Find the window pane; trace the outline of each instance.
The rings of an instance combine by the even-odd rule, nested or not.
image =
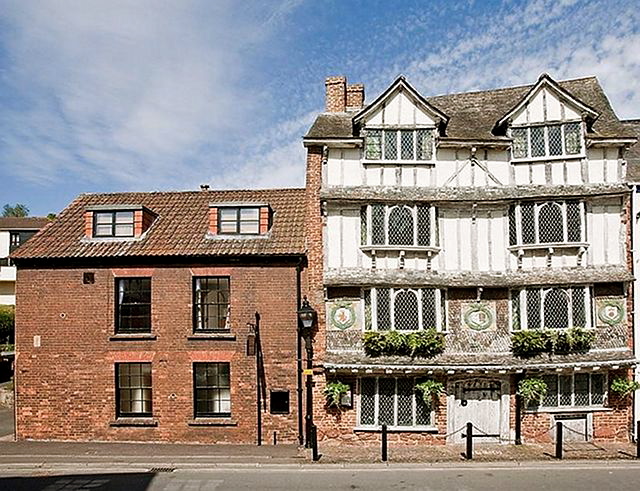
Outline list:
[[[530,289],[526,291],[526,302],[527,324],[527,329],[537,329],[541,327],[541,321],[540,314],[541,308],[540,289]]]
[[[521,327],[520,297],[521,292],[520,290],[513,290],[511,293],[512,320],[512,330],[519,330]]]
[[[367,207],[362,205],[360,212],[360,241],[361,245],[367,245]]]
[[[256,222],[250,221],[244,221],[240,223],[240,234],[258,234],[259,232],[259,222],[255,221]]]
[[[365,151],[366,159],[373,160],[379,160],[381,157],[381,140],[382,130],[367,130],[365,138],[365,145],[366,149]]]
[[[385,244],[385,224],[384,226],[385,209],[383,205],[372,205],[372,245],[381,245]]]
[[[561,375],[563,376],[559,376],[559,406],[568,406],[572,405],[572,378],[569,374],[569,376]]]
[[[233,208],[221,207],[222,208],[218,208],[218,212],[220,220],[225,221],[236,221],[237,219],[238,210],[237,208]]]
[[[414,395],[416,407],[416,425],[431,425],[431,404],[425,403],[422,394],[418,391],[414,391]]]
[[[438,324],[437,319],[436,296],[436,289],[422,289],[422,325],[423,329],[436,328]]]
[[[515,205],[510,205],[508,213],[509,217],[509,245],[517,245],[517,231],[515,211]]]
[[[119,224],[115,226],[115,236],[120,237],[126,237],[126,236],[130,237],[134,235],[134,228],[133,224]]]
[[[549,155],[562,155],[562,144],[561,125],[553,125],[547,127],[549,143]]]
[[[434,134],[433,130],[424,129],[420,129],[416,131],[416,144],[417,160],[431,160],[433,157],[433,146]]]
[[[572,302],[572,327],[586,327],[586,289],[583,287],[571,288]]]
[[[544,127],[530,127],[531,147],[531,156],[536,157],[545,156],[544,128]]]
[[[604,402],[604,375],[600,374],[591,374],[591,405],[602,405]]]
[[[549,407],[558,407],[558,377],[555,375],[546,375],[542,377],[544,381],[547,385],[547,393],[542,402],[542,406]]]
[[[568,201],[567,204],[567,225],[568,241],[573,242],[577,242],[581,241],[582,234],[581,231],[581,219],[580,206],[579,202],[575,201]]]
[[[134,212],[130,211],[122,211],[120,212],[116,212],[115,215],[115,223],[130,223],[132,224],[134,220]]]
[[[390,304],[390,290],[387,288],[378,288],[376,291],[377,309],[376,307],[377,330],[389,330],[391,327]]]
[[[414,142],[413,140],[414,136],[414,132],[411,130],[404,130],[400,132],[401,140],[401,160],[414,160]]]
[[[512,144],[513,158],[523,158],[527,157],[527,128],[513,128],[511,131],[513,142]]]
[[[111,236],[112,232],[112,225],[96,225],[96,236]]]
[[[418,224],[418,246],[430,246],[430,233],[431,229],[430,216],[430,206],[418,206],[417,210]]]
[[[580,123],[569,123],[564,125],[565,139],[565,146],[567,154],[577,154],[581,152],[581,130]]]
[[[232,221],[234,222],[221,222],[220,224],[220,228],[219,232],[222,234],[227,233],[236,233],[238,225],[236,221]]]
[[[396,293],[394,303],[394,328],[397,330],[419,330],[418,311],[418,299],[415,291],[407,290],[403,290]]]
[[[241,208],[240,211],[240,219],[244,221],[244,220],[251,221],[258,221],[259,219],[259,208]]]
[[[94,218],[97,224],[111,224],[113,219],[113,215],[111,212],[105,213],[96,213],[98,212],[94,213]]]
[[[567,290],[556,288],[546,292],[544,299],[544,327],[552,329],[560,329],[569,327],[569,306]]]
[[[394,207],[389,214],[389,245],[413,245],[414,243],[413,215],[410,209],[406,207]]]
[[[574,404],[577,406],[586,406],[590,404],[589,397],[589,374],[575,374],[574,378],[575,388]]]
[[[371,425],[375,424],[375,378],[364,378],[360,380],[360,424],[365,425]]]
[[[363,294],[364,296],[364,316],[365,330],[371,330],[372,328],[371,292],[372,290],[364,290]]]
[[[379,425],[386,424],[391,426],[395,424],[394,419],[394,406],[395,384],[395,379],[391,378],[379,378],[379,412],[378,423]]]
[[[384,130],[384,156],[385,160],[393,160],[397,159],[397,136],[398,132],[394,130]]]
[[[540,207],[538,215],[539,237],[540,243],[555,243],[564,242],[564,229],[562,209],[557,203],[547,203],[541,207]]]
[[[535,230],[534,207],[533,203],[523,203],[521,206],[522,236],[522,240],[523,244],[532,244],[536,242],[535,237]]]
[[[405,378],[399,378],[397,381],[397,406],[398,410],[397,425],[400,426],[413,426],[413,410],[414,388],[414,383],[413,379]]]

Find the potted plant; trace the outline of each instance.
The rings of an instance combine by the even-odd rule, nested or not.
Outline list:
[[[427,404],[430,405],[438,395],[445,392],[443,383],[436,381],[432,379],[427,379],[415,385],[415,389],[422,394],[423,401]]]
[[[611,390],[616,393],[623,398],[628,396],[636,390],[640,389],[640,382],[622,377],[620,377],[613,380],[611,384]]]
[[[330,407],[340,408],[342,406],[349,406],[348,401],[344,401],[344,397],[350,392],[350,386],[339,381],[329,381],[324,389],[324,393],[327,400],[327,405]]]
[[[517,393],[523,398],[525,407],[528,406],[536,406],[540,404],[546,395],[548,390],[547,384],[542,378],[523,378],[518,384],[518,388]]]

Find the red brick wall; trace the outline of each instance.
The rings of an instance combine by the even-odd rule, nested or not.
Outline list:
[[[20,268],[18,272],[16,357],[17,417],[17,439],[144,441],[255,443],[256,437],[256,420],[255,357],[246,355],[247,323],[253,322],[256,310],[261,314],[261,333],[267,384],[267,400],[270,388],[290,390],[290,414],[272,415],[263,411],[263,432],[265,444],[272,441],[273,431],[278,431],[278,442],[297,442],[296,403],[296,270],[290,265],[273,264],[267,267],[254,266],[216,267],[197,265],[190,267],[168,265],[140,268],[51,269],[45,270]],[[192,278],[193,274],[228,275],[231,279],[231,332],[236,336],[235,340],[187,340],[192,333]],[[232,419],[238,426],[188,426],[193,417],[192,362],[213,360],[231,362]],[[152,330],[158,339],[141,341],[114,341],[109,339],[114,333],[114,272],[118,275],[152,274]],[[115,362],[141,360],[152,362],[153,414],[159,426],[150,428],[112,427],[109,423],[115,419]],[[82,274],[85,270],[95,272],[95,284],[82,284]],[[34,348],[34,336],[41,336],[41,347]]]
[[[326,112],[344,112],[346,108],[347,97],[346,76],[333,76],[331,77],[327,77],[325,81],[326,93]]]

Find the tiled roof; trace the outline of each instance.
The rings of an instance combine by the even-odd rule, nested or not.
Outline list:
[[[627,162],[627,182],[640,183],[640,141],[639,141],[628,149],[625,155]],[[632,134],[640,140],[640,124],[640,120],[627,120],[621,122]]]
[[[45,217],[0,217],[0,230],[31,230],[40,229],[51,221]]]
[[[492,133],[495,124],[523,98],[535,84],[491,90],[426,97],[426,101],[450,117],[446,130],[446,137],[460,139],[501,139]],[[618,119],[596,77],[583,78],[558,82],[560,86],[584,103],[597,111],[600,115],[593,127],[596,136],[634,136]],[[318,116],[305,138],[348,138],[354,136],[351,121],[355,113],[323,113]]]
[[[37,234],[13,255],[13,259],[103,257],[126,256],[144,257],[153,256],[236,256],[300,255],[305,253],[304,230],[304,219],[305,195],[303,189],[278,189],[274,190],[254,190],[90,194],[80,195],[44,230]],[[125,204],[142,205],[158,215],[149,229],[139,240],[104,240],[84,238],[84,214],[87,207],[99,205],[120,205]],[[272,228],[266,236],[235,238],[207,238],[209,215],[209,203],[268,203],[274,212]]]

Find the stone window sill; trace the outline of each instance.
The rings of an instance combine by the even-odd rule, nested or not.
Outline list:
[[[153,418],[138,418],[132,417],[130,418],[119,418],[109,423],[111,427],[158,427],[158,421]]]
[[[545,407],[533,409],[525,409],[524,412],[527,413],[568,413],[575,414],[595,412],[609,412],[613,411],[613,408],[599,406],[601,407],[587,406],[583,407],[575,406],[571,406],[569,407]]]
[[[238,421],[228,418],[197,418],[192,420],[188,421],[188,425],[196,427],[200,426],[215,427],[221,427],[238,426]]]
[[[360,247],[360,250],[364,252],[380,251],[413,252],[424,252],[432,254],[436,254],[440,252],[440,247],[424,246],[396,245],[366,245]]]
[[[552,155],[537,157],[532,157],[512,158],[511,161],[512,164],[525,164],[529,163],[550,162],[554,161],[575,160],[587,158],[584,152],[578,154]]]
[[[421,426],[419,427],[388,427],[387,431],[390,433],[438,433],[437,427],[429,426]],[[381,427],[367,427],[359,426],[354,428],[354,433],[358,432],[381,433],[382,431]]]
[[[387,160],[381,159],[379,160],[363,160],[362,163],[364,166],[379,165],[388,165],[411,166],[435,166],[435,160]]]
[[[188,336],[186,340],[223,340],[236,341],[236,335],[229,332],[204,332],[202,333],[194,333]]]
[[[509,251],[514,252],[518,252],[528,250],[536,250],[559,249],[576,249],[585,248],[585,249],[589,247],[589,243],[583,242],[564,242],[560,243],[551,243],[529,244],[525,244],[510,246],[508,248]]]
[[[109,337],[109,341],[127,341],[156,340],[158,336],[150,333],[119,333],[121,334],[116,334]]]

